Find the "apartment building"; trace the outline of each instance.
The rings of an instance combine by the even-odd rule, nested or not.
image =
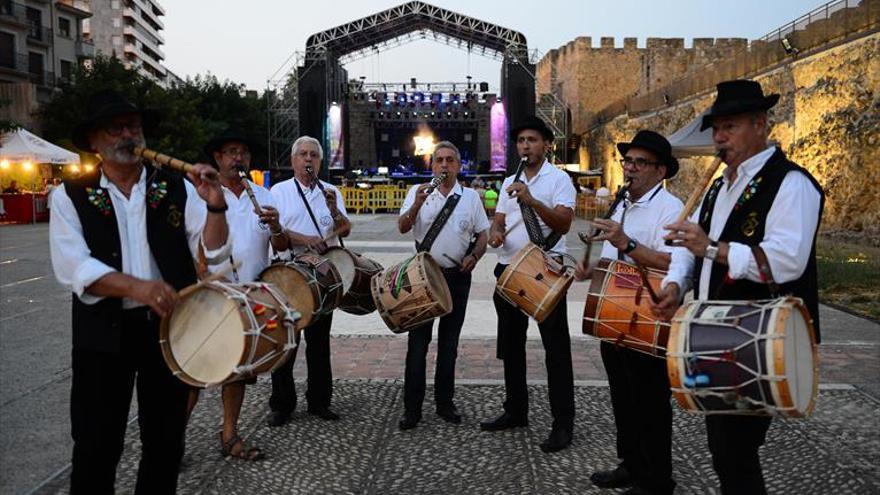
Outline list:
[[[93,58],[95,53],[94,45],[85,37],[82,28],[83,21],[91,15],[81,1],[67,0],[0,0],[0,98],[7,102],[0,110],[0,117],[8,118],[32,128],[34,123],[32,114],[39,102],[46,101],[59,80],[69,78],[76,64],[86,59]]]
[[[165,57],[162,48],[164,41],[161,32],[164,28],[161,18],[166,13],[157,0],[87,0],[92,15],[84,24],[84,32],[93,42],[98,53],[108,56],[112,56],[122,60],[126,67],[135,70],[162,85],[167,85],[169,81],[168,70],[161,64]]]

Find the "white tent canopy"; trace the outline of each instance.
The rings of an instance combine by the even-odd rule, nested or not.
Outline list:
[[[0,159],[15,162],[23,162],[27,161],[37,164],[43,163],[60,164],[80,164],[80,159],[79,155],[47,141],[24,129],[20,129],[6,133],[0,139]]]
[[[699,156],[710,156],[715,154],[715,149],[712,137],[712,132],[711,128],[701,131],[699,130],[703,117],[707,111],[702,113],[689,123],[668,137],[668,139],[672,147],[672,153],[675,157],[680,158]]]

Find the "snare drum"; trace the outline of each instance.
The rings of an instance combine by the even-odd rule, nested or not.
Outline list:
[[[400,333],[425,322],[448,314],[452,309],[452,301],[450,292],[441,268],[428,253],[422,252],[386,269],[372,278],[371,283],[372,296],[379,313],[391,332]]]
[[[679,309],[672,321],[667,353],[667,369],[673,394],[681,407],[688,411],[706,414],[774,415],[789,417],[807,417],[814,407],[818,385],[818,358],[812,321],[801,299],[787,297],[768,301],[693,301]]]
[[[572,267],[564,265],[553,258],[553,254],[545,252],[535,244],[529,243],[517,253],[513,262],[507,266],[497,281],[496,292],[503,298],[540,323],[546,319],[566,293],[573,280]]]
[[[637,267],[625,261],[602,259],[597,264],[593,271],[591,283],[585,303],[582,332],[605,341],[656,356],[664,356],[669,332],[670,324],[655,319],[650,312],[650,296],[644,285]],[[648,279],[655,292],[659,292],[661,282],[666,272],[646,268]]]
[[[302,315],[297,324],[297,329],[304,329],[319,318],[332,312],[341,303],[343,291],[341,278],[338,271],[331,262],[315,254],[305,253],[295,257],[294,261],[272,265],[263,270],[259,278],[264,281],[274,284],[284,293],[289,301],[297,307]]]
[[[373,275],[381,272],[383,268],[380,264],[355,252],[339,247],[330,247],[322,256],[331,261],[338,271],[341,277],[343,288],[343,297],[339,308],[346,312],[357,315],[369,314],[377,309],[371,293],[370,282]]]
[[[160,330],[160,346],[164,359],[173,373],[184,382],[195,387],[215,386],[269,372],[284,363],[295,346],[294,321],[300,316],[288,304],[283,294],[270,284],[262,283],[235,284],[217,281],[196,284],[181,291],[181,298],[170,315],[162,320]]]

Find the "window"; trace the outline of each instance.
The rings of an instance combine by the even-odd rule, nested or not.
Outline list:
[[[38,40],[42,40],[42,12],[38,9],[27,7],[26,12],[26,16],[29,27],[29,37]]]
[[[115,46],[122,46],[122,40],[121,36],[113,36],[112,39],[112,45]]]
[[[58,21],[59,35],[67,38],[71,38],[71,23],[69,19],[63,17],[59,17]]]
[[[61,78],[65,80],[70,80],[71,78],[73,67],[73,62],[65,60],[60,60],[60,66]]]
[[[41,53],[33,52],[29,52],[28,59],[28,72],[32,75],[31,80],[38,84],[44,84],[44,79],[43,56]]]
[[[121,9],[120,8],[120,4],[119,0],[112,0],[111,3],[111,8],[115,10]]]
[[[0,32],[0,66],[11,68],[15,68],[15,38],[13,34],[4,32]]]
[[[119,18],[114,18],[112,24],[113,22],[113,27],[117,28],[121,27],[121,19]]]

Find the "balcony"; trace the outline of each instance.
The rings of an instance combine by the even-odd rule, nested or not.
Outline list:
[[[75,43],[75,51],[77,58],[81,59],[85,58],[92,59],[95,57],[95,48],[94,41],[81,38],[78,38]]]
[[[28,71],[29,60],[27,54],[15,53],[10,56],[0,57],[0,68],[22,73],[27,75]]]
[[[32,22],[28,24],[27,41],[32,42],[46,46],[51,46],[53,38],[53,33],[52,29],[43,26]]]
[[[45,71],[36,72],[30,73],[30,81],[38,86],[46,87],[50,87],[50,88],[55,86],[55,76],[54,72]]]
[[[6,23],[21,27],[25,27],[28,26],[29,22],[26,16],[26,7],[21,4],[15,3],[9,0],[0,0],[0,22]]]

